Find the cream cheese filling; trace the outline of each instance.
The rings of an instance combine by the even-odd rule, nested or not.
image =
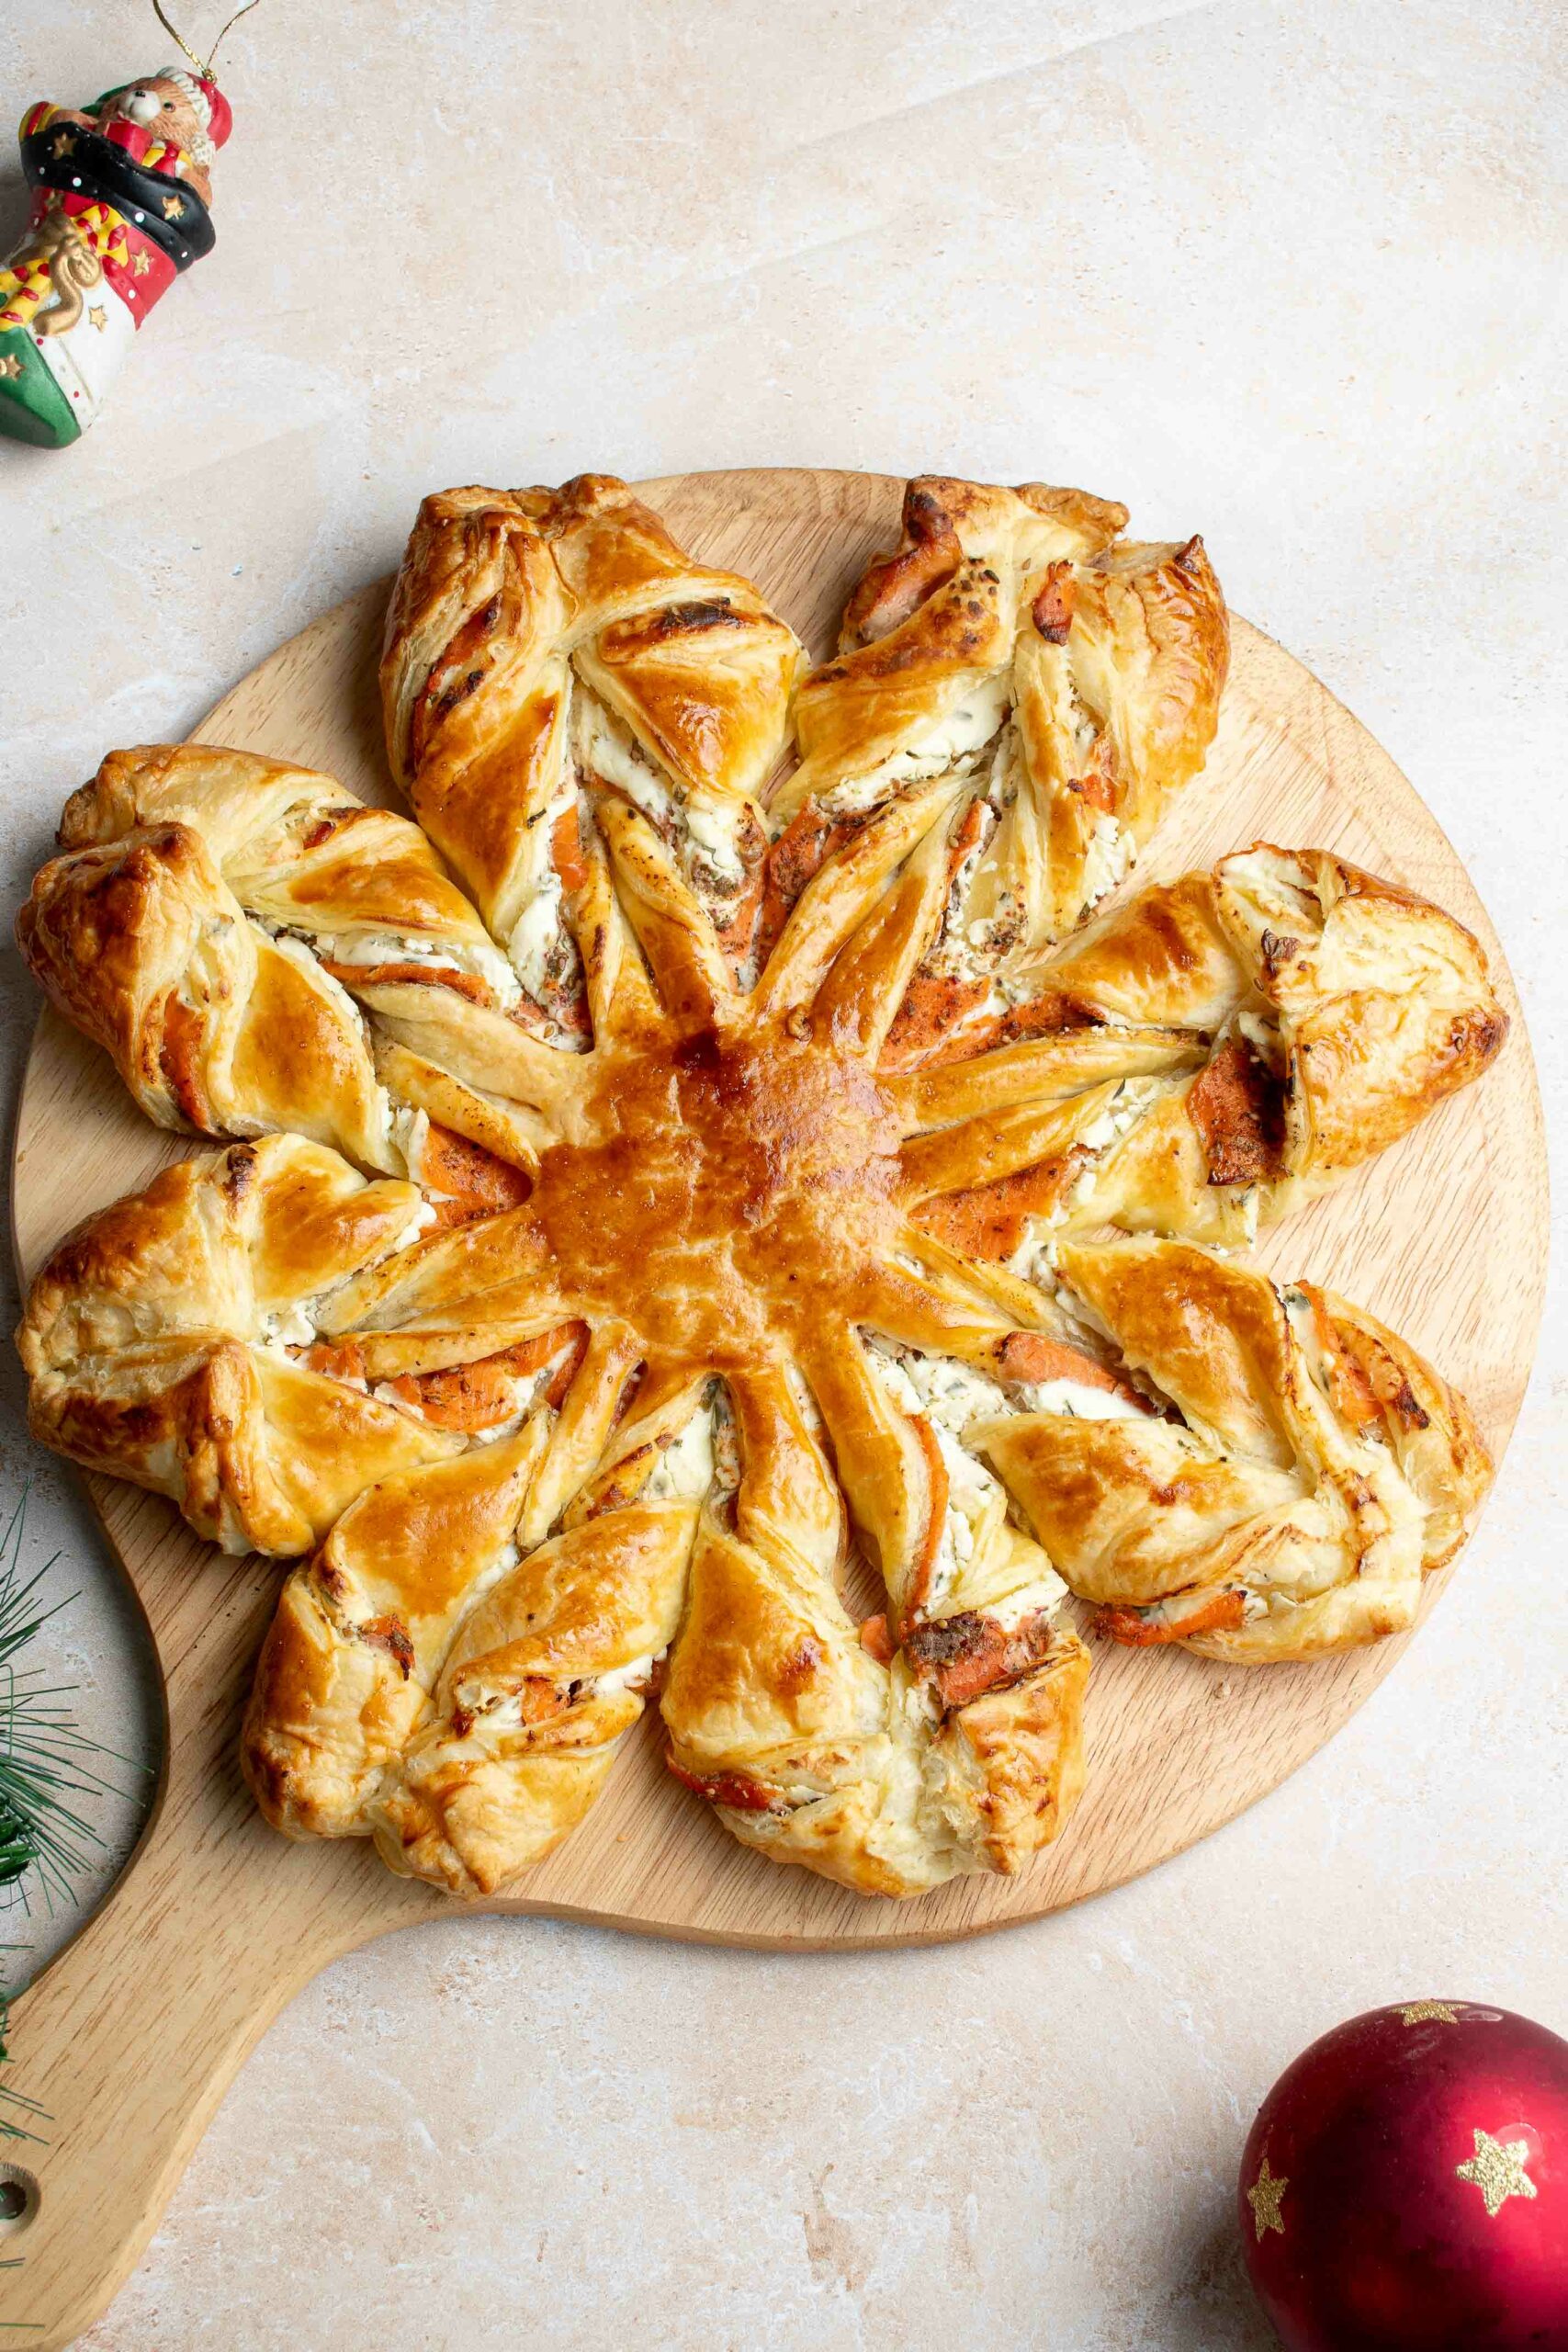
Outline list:
[[[316,1326],[303,1304],[297,1302],[262,1316],[259,1322],[259,1344],[270,1352],[283,1354],[292,1346],[310,1346],[317,1338]]]
[[[1234,1030],[1250,1045],[1262,1061],[1272,1069],[1277,1068],[1281,1057],[1282,1045],[1279,1030],[1272,1023],[1254,1012],[1243,1010],[1235,1016]]]
[[[713,1484],[715,1464],[714,1418],[711,1407],[704,1405],[694,1412],[681,1433],[662,1449],[659,1459],[638,1492],[638,1501],[701,1500]]]
[[[1098,818],[1085,854],[1082,883],[1085,913],[1120,883],[1129,872],[1134,857],[1135,844],[1130,830],[1116,816],[1103,813]]]
[[[272,1353],[285,1354],[292,1348],[310,1346],[318,1340],[320,1319],[332,1297],[366,1269],[357,1266],[338,1281],[310,1295],[258,1316],[254,1343]],[[421,1203],[412,1218],[401,1228],[377,1258],[365,1261],[368,1267],[411,1246],[437,1217],[438,1212],[427,1203]]]
[[[667,1646],[644,1654],[602,1674],[578,1678],[557,1675],[554,1680],[566,1686],[560,1694],[569,1706],[588,1699],[608,1699],[628,1692],[642,1696],[667,1653]],[[500,1691],[468,1711],[475,1721],[500,1731],[524,1728],[523,1691]],[[510,1557],[503,1557],[474,1589],[467,1614],[509,1567],[517,1565],[520,1555],[514,1544],[503,1548]]]
[[[657,1668],[668,1655],[667,1645],[594,1678],[592,1685],[594,1696],[604,1699],[629,1692],[640,1695],[646,1690]]]
[[[1092,1155],[1056,1207],[1045,1217],[1032,1216],[1026,1223],[1023,1238],[1009,1263],[1009,1269],[1049,1291],[1055,1283],[1055,1228],[1090,1201],[1108,1158],[1159,1097],[1170,1090],[1171,1080],[1157,1074],[1123,1080],[1110,1101],[1075,1140],[1074,1148]]]
[[[740,1476],[739,1442],[728,1394],[722,1382],[714,1382],[678,1435],[668,1441],[638,1493],[637,1501],[720,1499],[739,1487]]]
[[[421,1181],[418,1172],[429,1133],[429,1116],[422,1110],[394,1102],[386,1090],[382,1089],[379,1093],[386,1107],[384,1132],[389,1148],[400,1156],[412,1181]]]
[[[1102,1152],[1122,1139],[1138,1121],[1157,1095],[1166,1090],[1168,1082],[1161,1076],[1124,1079],[1111,1099],[1077,1139],[1081,1148]]]
[[[564,920],[562,886],[552,864],[513,928],[507,944],[511,965],[522,988],[542,1006],[558,985],[569,938]]]
[[[980,1566],[1008,1516],[1008,1496],[999,1480],[961,1444],[958,1434],[970,1421],[1026,1410],[1002,1385],[959,1361],[905,1349],[867,1333],[864,1342],[867,1357],[886,1393],[905,1412],[922,1416],[931,1428],[947,1473],[948,1497],[943,1523],[922,1615],[940,1619],[943,1601],[953,1597],[953,1588]],[[1011,1593],[984,1602],[985,1613],[1008,1632],[1026,1616],[1055,1609],[1068,1589],[1055,1569],[1047,1566],[1043,1575],[1030,1577]]]
[[[866,1352],[883,1385],[906,1412],[925,1416],[937,1430],[956,1436],[970,1420],[1006,1413],[1010,1408],[1008,1395],[999,1384],[958,1360],[900,1349],[873,1334],[866,1334]]]
[[[623,791],[667,840],[673,833],[682,867],[707,900],[732,900],[745,886],[746,867],[739,842],[747,805],[700,792],[659,772],[628,729],[591,694],[579,692],[573,705],[573,748],[578,768]]]
[[[1144,1408],[1118,1391],[1100,1388],[1094,1385],[1064,1378],[1035,1383],[1021,1383],[1012,1392],[1019,1411],[1096,1419],[1145,1419]]]
[[[1010,672],[1003,670],[978,680],[943,718],[916,733],[905,746],[865,773],[843,780],[819,796],[819,807],[831,817],[860,814],[904,786],[931,779],[950,770],[962,774],[973,769],[1003,726],[1010,706]]]

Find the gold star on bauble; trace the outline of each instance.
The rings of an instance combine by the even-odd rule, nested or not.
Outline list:
[[[1456,2007],[1452,2004],[1435,2000],[1424,2000],[1401,2006],[1400,2012],[1404,2023],[1408,2027],[1423,2021],[1459,2022]]]
[[[165,219],[172,221],[181,219],[183,212],[182,201],[176,195],[170,195],[164,199],[162,210]]]
[[[1246,2193],[1252,2210],[1257,2238],[1259,2242],[1267,2231],[1271,2230],[1285,2233],[1280,2209],[1283,2196],[1289,2185],[1288,2179],[1271,2176],[1266,2151],[1256,2183]]]
[[[145,251],[138,251],[131,265],[133,274],[139,277],[145,277],[150,271],[150,263],[148,255]]]
[[[19,378],[22,372],[22,362],[13,355],[0,359],[0,378],[14,379]]]
[[[1539,2192],[1523,2167],[1529,2151],[1528,2141],[1499,2142],[1479,2128],[1473,2130],[1474,2156],[1455,2167],[1457,2177],[1481,2188],[1488,2218],[1495,2218],[1506,2201],[1515,2196],[1534,2199]]]
[[[107,326],[107,313],[103,306],[95,306],[89,310],[89,319],[92,325],[98,332],[103,332]]]
[[[74,152],[75,141],[73,134],[62,131],[55,139],[52,143],[52,154],[57,159],[62,159]]]

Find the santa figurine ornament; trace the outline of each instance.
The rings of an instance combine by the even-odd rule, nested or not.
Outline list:
[[[231,107],[211,76],[213,54],[202,62],[186,45],[154,1],[156,13],[194,69],[172,66],[114,89],[80,111],[40,100],[25,112],[19,132],[23,172],[33,191],[28,227],[0,269],[0,431],[27,442],[60,448],[78,439],[95,419],[132,337],[174,279],[212,249],[210,167],[231,126]]]

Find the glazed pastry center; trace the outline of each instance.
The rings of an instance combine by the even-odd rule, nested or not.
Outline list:
[[[530,1207],[559,1269],[562,1290],[631,1321],[658,1352],[736,1368],[776,1353],[788,1330],[853,1282],[856,1268],[886,1248],[897,1225],[901,1125],[873,1070],[809,1035],[747,1035],[721,1026],[606,1055],[574,1136],[544,1154]]]

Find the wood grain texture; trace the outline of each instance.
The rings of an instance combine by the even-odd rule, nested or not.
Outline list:
[[[283,1572],[275,1564],[225,1559],[192,1537],[168,1504],[112,1481],[88,1479],[91,1498],[145,1609],[165,1676],[168,1742],[159,1800],[135,1860],[105,1907],[15,2008],[16,2082],[51,2110],[46,2148],[20,2152],[39,2183],[39,2209],[3,2252],[26,2257],[0,2278],[0,2320],[32,2323],[26,2342],[66,2345],[111,2295],[134,2261],[228,2080],[283,2003],[328,1960],[374,1936],[439,1914],[444,1899],[388,1875],[363,1843],[292,1847],[264,1826],[239,1779],[236,1732],[254,1655]],[[1546,1252],[1545,1153],[1530,1050],[1497,942],[1455,853],[1409,784],[1360,726],[1290,655],[1239,620],[1220,733],[1207,768],[1156,840],[1140,873],[1165,877],[1256,839],[1331,849],[1433,897],[1483,939],[1515,1026],[1496,1069],[1341,1191],[1270,1237],[1261,1256],[1279,1270],[1325,1281],[1394,1324],[1464,1388],[1499,1456],[1523,1396],[1540,1310]],[[1171,1653],[1099,1647],[1088,1701],[1089,1792],[1062,1841],[1017,1881],[964,1879],[908,1905],[868,1900],[741,1849],[662,1770],[657,1711],[632,1738],[595,1813],[517,1897],[475,1907],[585,1919],[698,1940],[814,1949],[933,1942],[1032,1917],[1121,1883],[1201,1838],[1275,1787],[1339,1727],[1404,1654],[1404,1639],[1318,1666],[1238,1670]],[[886,477],[761,470],[660,481],[648,493],[696,554],[750,573],[820,655],[866,555],[895,539],[900,484]],[[107,1059],[46,1012],[32,1051],[17,1122],[14,1238],[25,1278],[69,1226],[195,1145],[155,1134],[128,1102]],[[365,797],[389,801],[373,673],[388,582],[370,585],[275,654],[220,703],[197,735],[329,769]]]

